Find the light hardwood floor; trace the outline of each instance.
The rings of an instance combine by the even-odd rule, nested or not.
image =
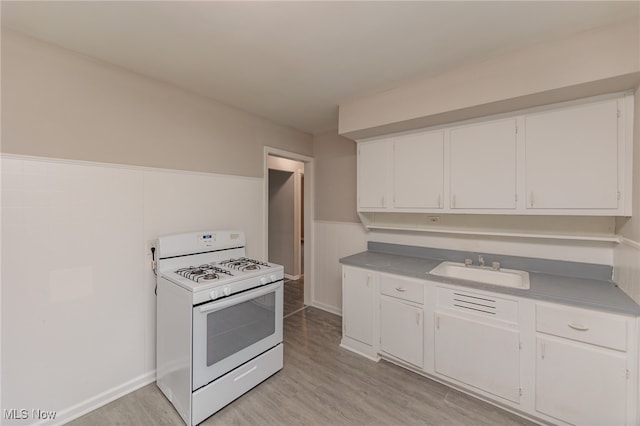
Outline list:
[[[341,317],[313,308],[307,308],[284,319],[285,368],[205,421],[202,425],[492,425],[529,425],[533,424],[512,414],[384,361],[376,363],[340,348]],[[183,425],[181,419],[155,385],[150,384],[70,423],[75,426],[116,425]]]

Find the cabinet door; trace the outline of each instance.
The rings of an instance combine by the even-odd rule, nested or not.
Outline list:
[[[494,326],[442,313],[436,311],[435,350],[435,371],[469,385],[511,401],[519,403],[520,395],[520,366],[519,333],[517,330]]]
[[[537,341],[536,386],[536,410],[569,423],[581,425],[626,425],[626,404],[627,398],[626,359],[623,353],[593,346],[538,336]]]
[[[385,352],[397,358],[419,367],[423,367],[423,313],[422,309],[410,305],[382,295],[380,303],[380,349]]]
[[[378,141],[358,144],[358,174],[357,178],[358,188],[358,205],[360,209],[373,208],[378,209],[390,206],[389,188],[392,148],[393,150],[393,140],[382,140]]]
[[[507,120],[486,123],[453,129],[450,133],[450,186],[451,192],[450,205],[451,209],[514,209],[516,205],[516,125],[515,120]]]
[[[368,345],[372,346],[374,341],[374,296],[373,273],[370,271],[354,268],[343,267],[343,331],[344,335],[352,339]]]
[[[394,208],[412,208],[437,209],[443,207],[444,150],[444,132],[440,132],[424,133],[402,136],[397,138],[394,145],[394,165],[393,169],[394,201]]]
[[[526,116],[525,121],[526,184],[527,208],[532,209],[618,209],[618,109],[616,99],[603,102]]]

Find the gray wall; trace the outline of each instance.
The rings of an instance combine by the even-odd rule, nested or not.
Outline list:
[[[339,136],[336,131],[313,136],[313,145],[315,168],[315,220],[343,222],[359,222],[356,210],[356,143],[352,140]]]
[[[296,243],[294,229],[294,173],[285,171],[269,169],[269,238],[268,243],[269,261],[283,265],[286,274],[290,275],[294,275],[294,247]]]
[[[3,29],[1,42],[2,126],[2,152],[16,154],[206,172],[255,177],[263,176],[263,146],[269,146],[305,155],[312,156],[312,136],[275,123],[169,85],[87,57]]]

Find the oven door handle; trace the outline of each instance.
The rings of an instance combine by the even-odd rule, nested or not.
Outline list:
[[[222,309],[240,303],[247,301],[252,299],[272,292],[282,285],[281,281],[262,287],[260,287],[254,290],[250,290],[237,296],[232,296],[226,299],[222,299],[221,301],[214,301],[200,307],[199,308],[200,313],[207,313]]]

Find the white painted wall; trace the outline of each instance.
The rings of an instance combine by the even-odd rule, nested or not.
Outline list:
[[[340,258],[367,250],[368,235],[366,230],[360,223],[344,222],[336,222],[315,220],[313,224],[315,261],[313,273],[313,280],[314,284],[311,297],[311,304],[321,309],[341,315],[342,309],[341,266],[339,262]]]
[[[635,91],[635,107],[633,164],[634,169],[633,188],[633,218],[618,218],[616,222],[616,230],[623,240],[615,250],[614,255],[614,274],[615,282],[631,297],[640,304],[640,86]]]
[[[268,260],[274,263],[281,264],[284,268],[285,275],[291,276],[296,275],[294,266],[295,262],[294,249],[296,245],[296,238],[295,197],[294,191],[296,175],[292,172],[270,169],[268,177],[269,181],[269,215],[268,238]]]
[[[423,233],[376,231],[371,231],[369,240],[371,241],[446,249],[500,254],[558,260],[581,262],[611,265],[613,260],[613,248],[615,243],[609,242],[561,240],[534,238],[496,237]]]
[[[2,408],[35,408],[58,411],[57,420],[66,421],[155,379],[155,311],[154,276],[149,266],[151,257],[146,251],[146,243],[160,234],[212,228],[237,228],[246,231],[249,256],[262,257],[263,179],[223,175],[3,155],[1,163],[2,197]],[[202,198],[201,194],[216,194],[216,197]],[[31,420],[12,423],[30,424]]]
[[[640,305],[640,243],[628,239],[624,239],[614,248],[614,280],[623,291],[627,294]]]

